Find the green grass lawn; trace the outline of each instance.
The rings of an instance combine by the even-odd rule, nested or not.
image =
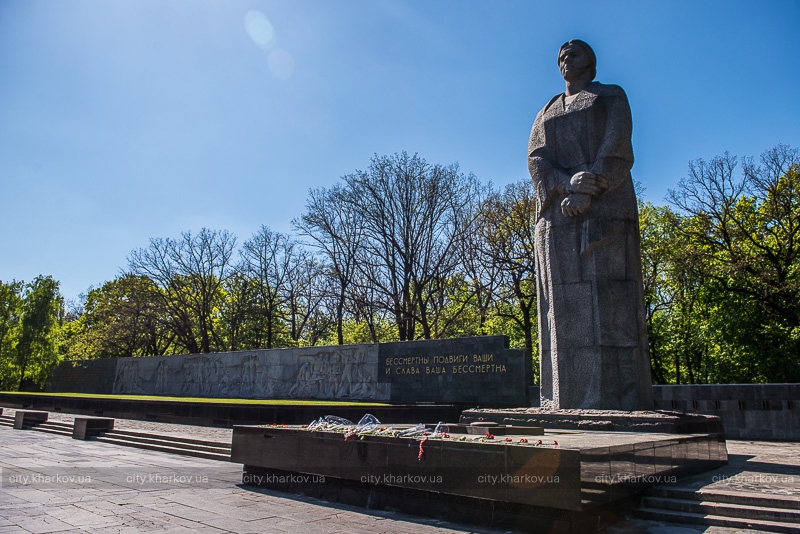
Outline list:
[[[76,393],[36,393],[22,392],[0,391],[1,394],[18,395],[29,395],[102,399],[128,400],[164,401],[187,402],[220,403],[233,404],[260,405],[298,406],[309,405],[356,406],[390,406],[388,403],[345,401],[304,400],[284,399],[256,399],[222,398],[181,397],[135,395],[90,394]]]

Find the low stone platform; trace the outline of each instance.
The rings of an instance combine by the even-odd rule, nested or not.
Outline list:
[[[0,405],[19,410],[35,410],[164,423],[183,424],[228,428],[236,424],[259,424],[264,423],[301,424],[334,412],[342,417],[359,419],[367,409],[379,419],[401,423],[416,423],[420,421],[445,419],[454,421],[467,406],[431,404],[374,405],[364,404],[341,405],[311,404],[288,405],[272,403],[268,400],[254,404],[248,404],[195,401],[179,401],[159,399],[111,399],[99,397],[78,397],[40,394],[0,393]]]
[[[504,436],[485,437],[456,432],[464,427],[452,426],[449,439],[421,439],[371,435],[347,437],[335,432],[312,432],[296,426],[234,426],[231,461],[243,464],[243,484],[272,488],[370,508],[391,509],[486,526],[519,529],[545,529],[549,532],[585,532],[587,528],[595,531],[599,524],[615,521],[634,504],[634,498],[648,488],[725,465],[728,453],[721,433],[675,435],[663,433],[648,433],[547,430],[544,435],[513,434],[506,428]]]
[[[48,417],[48,412],[42,411],[34,411],[29,410],[25,411],[18,411],[15,413],[14,426],[15,429],[22,429],[42,423],[47,421]]]
[[[475,422],[491,422],[502,424],[525,426],[540,426],[550,429],[569,429],[614,432],[635,432],[680,434],[703,433],[723,433],[724,429],[720,418],[716,416],[696,413],[689,413],[674,411],[631,411],[567,409],[559,410],[552,410],[537,408],[484,409],[475,408],[463,411],[459,422],[466,425]]]
[[[88,440],[113,430],[114,426],[115,420],[111,418],[85,417],[74,417],[72,439]]]

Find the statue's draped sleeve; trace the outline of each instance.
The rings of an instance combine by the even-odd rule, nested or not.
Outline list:
[[[544,124],[544,116],[550,107],[557,104],[562,95],[557,95],[539,112],[533,125],[529,141],[528,154],[528,168],[534,182],[537,200],[537,216],[547,210],[554,200],[562,198],[566,195],[571,176],[558,166],[554,155],[548,146],[546,136]]]
[[[605,85],[601,94],[605,110],[605,121],[604,134],[593,164],[588,172],[607,178],[606,190],[614,190],[625,180],[629,178],[629,173],[633,165],[633,153],[631,140],[632,132],[632,121],[630,107],[626,94],[621,87],[613,85]]]

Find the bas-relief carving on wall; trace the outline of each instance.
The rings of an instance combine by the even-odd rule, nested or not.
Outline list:
[[[377,354],[369,358],[370,346],[352,346],[278,350],[249,353],[226,353],[211,355],[184,355],[149,358],[119,359],[113,393],[211,397],[338,399],[371,400],[385,400],[389,398],[389,385],[377,383]],[[286,350],[294,353],[287,363]]]
[[[365,354],[363,350],[357,350],[343,351],[335,349],[325,349],[316,354],[301,355],[298,360],[299,369],[289,382],[288,396],[295,398],[336,398],[369,399],[383,398],[379,393],[379,386],[375,378],[376,373],[369,372]]]
[[[117,371],[114,383],[114,393],[123,394],[146,394],[142,389],[142,380],[139,371],[139,366],[136,361],[127,359],[120,359],[117,364]]]

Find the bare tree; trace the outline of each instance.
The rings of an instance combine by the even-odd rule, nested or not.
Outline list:
[[[217,231],[204,228],[195,237],[189,232],[182,233],[179,239],[151,239],[148,247],[131,252],[128,258],[129,268],[133,274],[151,279],[160,289],[153,297],[162,302],[169,318],[169,326],[175,335],[176,341],[191,353],[208,353],[219,348],[211,345],[215,337],[215,316],[222,294],[221,287],[231,272],[231,261],[237,238],[227,231]]]
[[[369,337],[365,339],[358,339],[359,342],[369,341],[375,343],[387,340],[383,333],[383,324],[392,320],[388,311],[392,309],[391,301],[384,293],[377,289],[372,281],[378,279],[380,271],[372,262],[367,261],[362,252],[361,257],[357,260],[358,270],[355,274],[354,281],[348,293],[348,315],[357,323],[362,323],[366,326]]]
[[[533,183],[526,180],[508,185],[503,192],[492,195],[484,204],[481,221],[483,247],[480,253],[485,261],[490,264],[483,267],[493,277],[499,274],[500,278],[492,281],[498,296],[497,303],[516,302],[515,312],[509,312],[501,305],[497,307],[497,314],[515,321],[523,332],[525,339],[525,348],[532,353],[534,345],[534,329],[536,313],[535,248],[536,201]]]
[[[459,237],[469,227],[465,220],[477,188],[477,181],[473,175],[466,176],[459,172],[457,165],[430,165],[421,157],[403,152],[393,156],[373,157],[369,169],[342,177],[346,184],[342,200],[360,219],[364,238],[363,273],[376,289],[385,296],[396,322],[400,340],[410,340],[416,337],[415,327],[419,324],[424,338],[429,339],[433,336],[432,322],[429,313],[428,301],[442,286],[438,282],[452,274],[458,266],[457,244]]]
[[[286,303],[286,293],[295,257],[295,243],[288,235],[272,231],[263,225],[249,240],[245,242],[241,251],[244,268],[254,283],[256,300],[254,313],[259,318],[258,327],[260,331],[260,346],[270,349],[274,346],[284,318],[284,307]]]
[[[312,239],[312,244],[322,252],[330,265],[332,274],[336,281],[335,296],[336,294],[335,315],[337,338],[339,345],[344,343],[343,329],[344,317],[349,292],[357,274],[357,260],[363,244],[363,229],[360,215],[351,204],[344,201],[344,193],[342,185],[338,184],[330,189],[320,189],[310,190],[306,206],[306,213],[292,223],[299,233]]]
[[[460,263],[464,279],[468,289],[462,298],[469,299],[466,303],[474,308],[478,316],[478,323],[475,327],[478,334],[487,334],[485,326],[492,307],[495,303],[500,285],[503,280],[501,265],[492,254],[488,246],[492,236],[487,233],[485,227],[491,207],[497,200],[497,193],[489,193],[484,199],[482,191],[481,198],[476,201],[475,206],[478,214],[472,220],[469,230],[462,235],[459,248]],[[487,191],[492,190],[490,185]]]
[[[338,282],[329,265],[319,262],[314,270],[314,277],[308,293],[308,299],[314,301],[313,305],[309,305],[308,312],[304,317],[305,325],[303,329],[302,338],[307,345],[314,346],[329,339],[332,333],[337,331],[336,315],[338,302]]]
[[[328,289],[325,284],[329,281],[325,275],[323,266],[310,254],[306,251],[298,248],[295,252],[285,289],[286,299],[286,311],[290,337],[298,346],[308,329],[314,327],[319,328],[320,314]]]

